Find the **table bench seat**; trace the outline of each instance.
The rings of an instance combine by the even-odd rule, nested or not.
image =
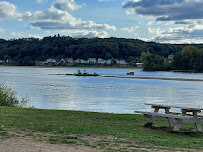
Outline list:
[[[176,124],[173,130],[174,131],[179,131],[182,123],[195,123],[197,128],[198,133],[199,132],[203,132],[202,131],[200,124],[201,123],[203,123],[203,117],[200,116],[199,118],[197,115],[197,117],[185,115],[186,116],[178,115],[176,113],[176,115],[169,113],[170,114],[165,114],[154,112],[150,112],[138,111],[134,111],[135,113],[139,113],[143,114],[144,117],[149,118],[150,118],[150,119],[149,123],[153,123],[154,119],[155,118],[157,117],[168,118],[170,127],[173,127],[175,123]]]

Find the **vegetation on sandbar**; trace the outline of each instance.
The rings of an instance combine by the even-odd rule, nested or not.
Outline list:
[[[74,75],[75,76],[101,76],[99,74],[95,73],[91,74],[85,71],[87,70],[84,70],[84,72],[81,72],[79,69],[76,74],[75,72]]]

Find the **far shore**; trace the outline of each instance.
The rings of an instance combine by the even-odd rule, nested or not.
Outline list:
[[[33,66],[23,66],[7,65],[0,65],[0,67],[12,67],[27,68],[75,68],[79,69],[83,68],[88,69],[94,69],[92,68],[97,69],[142,69],[142,68],[130,66],[35,66],[37,65]]]

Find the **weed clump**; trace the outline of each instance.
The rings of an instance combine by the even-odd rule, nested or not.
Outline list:
[[[26,107],[29,101],[29,98],[27,97],[23,97],[20,99],[17,98],[17,92],[11,88],[7,86],[0,84],[0,106],[18,107]]]
[[[75,76],[99,76],[99,74],[95,73],[91,74],[89,73],[84,70],[83,74],[79,69],[76,74],[75,72],[74,75]]]

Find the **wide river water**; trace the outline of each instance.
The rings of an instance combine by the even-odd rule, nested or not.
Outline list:
[[[0,84],[4,84],[16,90],[20,96],[29,96],[31,103],[35,108],[48,109],[57,109],[91,111],[101,112],[120,113],[133,113],[134,110],[144,110],[151,111],[149,106],[144,105],[144,103],[159,103],[173,105],[180,105],[190,107],[199,107],[203,108],[203,82],[189,81],[158,80],[138,79],[130,79],[98,77],[80,77],[64,75],[56,75],[59,74],[69,74],[77,73],[77,69],[82,71],[86,69],[87,72],[92,73],[96,72],[100,75],[117,76],[126,76],[126,72],[134,72],[135,76],[152,77],[177,78],[203,79],[203,74],[195,73],[162,72],[147,72],[137,69],[118,69],[78,68],[47,68],[25,67],[0,67]]]

